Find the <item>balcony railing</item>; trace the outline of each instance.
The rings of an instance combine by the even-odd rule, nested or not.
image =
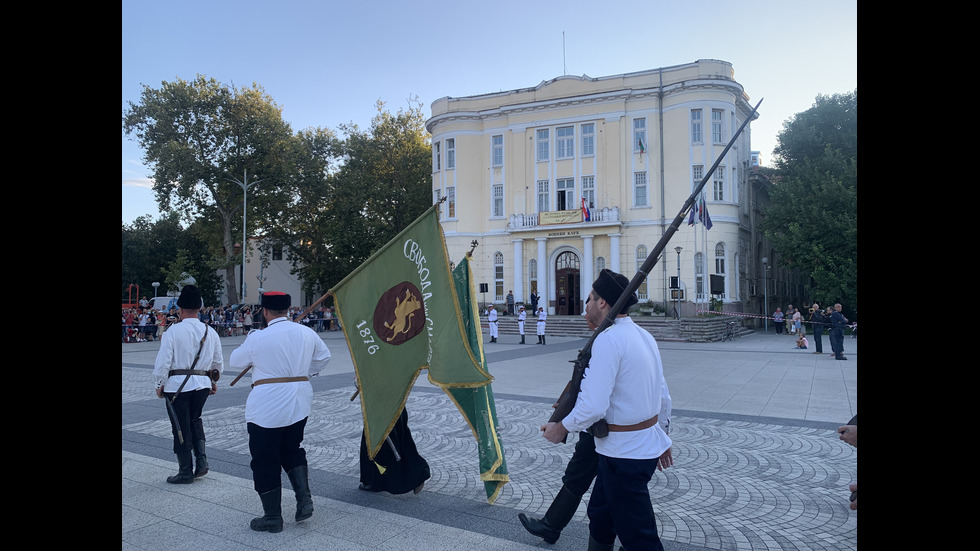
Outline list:
[[[605,208],[590,209],[590,220],[586,221],[580,219],[578,222],[568,222],[566,223],[592,224],[616,222],[620,222],[620,213],[618,207],[609,207]],[[507,228],[511,230],[527,229],[534,228],[539,226],[539,217],[538,213],[533,213],[529,214],[512,214],[509,218]]]

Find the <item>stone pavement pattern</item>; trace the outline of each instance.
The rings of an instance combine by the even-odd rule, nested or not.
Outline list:
[[[282,534],[254,533],[246,526],[262,509],[251,485],[244,408],[248,377],[234,387],[226,387],[236,373],[227,373],[203,414],[212,473],[188,486],[172,486],[163,481],[175,471],[169,423],[149,381],[155,349],[138,352],[123,344],[123,549],[163,549],[177,544],[173,530],[192,536],[194,548],[239,549],[400,549],[585,549],[588,534],[585,498],[557,544],[549,545],[525,532],[516,518],[518,511],[541,517],[562,484],[560,479],[575,442],[555,446],[543,440],[538,428],[549,417],[556,386],[564,386],[581,339],[567,339],[553,347],[487,345],[500,432],[510,480],[493,505],[487,504],[478,472],[476,441],[449,397],[420,377],[406,404],[417,448],[429,463],[433,474],[420,495],[367,494],[357,491],[359,439],[362,425],[359,401],[353,400],[353,370],[342,338],[334,333],[324,337],[334,356],[327,373],[314,379],[314,403],[304,442],[310,466],[316,512],[311,520],[293,523],[294,501],[284,478],[283,511],[286,524]],[[674,406],[671,435],[676,466],[656,474],[649,487],[665,549],[810,550],[857,549],[857,516],[847,508],[847,485],[856,480],[857,450],[840,441],[833,430],[856,412],[856,339],[844,343],[848,362],[793,349],[787,338],[751,334],[732,343],[660,343]],[[226,358],[242,338],[222,339]],[[699,406],[714,402],[713,412]]]

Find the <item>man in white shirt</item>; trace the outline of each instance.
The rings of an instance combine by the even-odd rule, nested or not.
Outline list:
[[[525,344],[525,327],[526,315],[525,308],[522,304],[519,308],[518,319],[518,327],[521,338],[520,344]]]
[[[203,305],[201,294],[196,286],[188,285],[183,288],[177,301],[180,319],[179,323],[174,323],[162,336],[153,371],[157,396],[171,401],[173,414],[171,420],[174,438],[173,450],[177,456],[179,468],[178,474],[167,478],[169,484],[189,484],[209,471],[205,450],[205,433],[201,418],[206,399],[217,392],[216,385],[208,375],[208,371],[217,370],[219,376],[223,369],[223,355],[219,337],[215,330],[198,320],[198,314]],[[193,466],[192,451],[196,457],[197,467]]]
[[[498,316],[494,305],[490,305],[488,313],[488,322],[490,335],[491,339],[490,342],[493,343],[497,342],[498,330]]]
[[[230,354],[229,366],[239,369],[251,367],[252,389],[247,399],[245,410],[254,487],[262,503],[264,515],[251,520],[250,528],[257,531],[281,532],[283,524],[281,509],[281,470],[285,471],[296,495],[297,505],[295,517],[297,522],[312,517],[313,503],[308,481],[308,468],[305,450],[301,447],[306,423],[312,408],[313,389],[309,378],[319,373],[331,358],[330,351],[319,336],[310,328],[290,320],[287,315],[290,305],[290,294],[272,291],[262,294],[262,313],[267,322],[266,329],[250,333],[240,347]]]
[[[548,314],[543,307],[539,307],[537,314],[538,318],[536,326],[536,333],[538,337],[538,344],[546,345],[546,341],[545,334],[546,322]]]
[[[602,418],[608,423],[609,435],[596,439],[596,451],[599,455],[598,473],[588,507],[590,523],[589,550],[612,551],[617,535],[625,549],[662,550],[647,485],[660,462],[671,463],[671,440],[657,422],[665,392],[662,364],[657,343],[650,333],[633,323],[626,313],[630,305],[637,301],[634,295],[616,316],[613,324],[594,339],[589,364],[574,408],[562,421],[544,424],[541,428],[546,439],[554,443],[561,442],[570,431],[583,431]],[[586,305],[587,318],[591,324],[600,325],[629,283],[626,277],[604,268],[595,282]]]

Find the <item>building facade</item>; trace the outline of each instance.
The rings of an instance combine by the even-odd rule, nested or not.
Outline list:
[[[511,290],[519,302],[528,302],[533,291],[550,314],[573,315],[581,313],[597,272],[606,267],[632,278],[754,106],[734,76],[732,64],[717,60],[701,60],[686,64],[600,78],[561,76],[530,88],[433,101],[427,127],[432,137],[434,200],[443,199],[441,219],[451,260],[462,258],[475,239],[474,266],[476,282],[488,284],[484,301],[502,304]],[[756,228],[755,189],[747,182],[753,160],[749,124],[701,191],[713,226],[683,223],[638,291],[640,301],[678,308],[683,316],[708,308],[710,297],[722,300],[726,310],[762,312],[764,239]],[[669,287],[672,275],[680,281],[679,295]]]

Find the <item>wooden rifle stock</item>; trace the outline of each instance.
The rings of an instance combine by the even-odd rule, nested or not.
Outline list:
[[[559,422],[569,414],[574,407],[584,374],[591,357],[591,349],[596,337],[613,324],[615,317],[622,311],[629,299],[635,292],[654,266],[668,243],[678,229],[704,187],[746,126],[752,119],[762,102],[760,100],[743,122],[724,149],[685,202],[677,215],[638,270],[626,288],[587,342],[584,348],[580,350],[577,359],[573,361],[574,365],[572,377],[556,403],[555,409],[548,422]]]

